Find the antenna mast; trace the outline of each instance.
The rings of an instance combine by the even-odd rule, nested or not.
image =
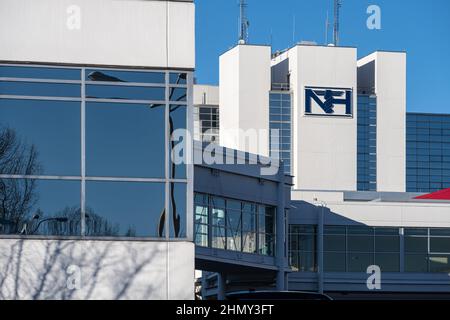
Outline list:
[[[239,40],[239,44],[244,44],[248,43],[249,33],[248,31],[249,27],[249,21],[246,14],[246,10],[248,6],[246,2],[246,0],[240,0],[239,6],[240,10],[240,21]]]
[[[342,1],[340,0],[334,0],[334,45],[337,46],[339,45],[339,30],[340,24],[339,26],[340,14],[340,9],[342,5]]]

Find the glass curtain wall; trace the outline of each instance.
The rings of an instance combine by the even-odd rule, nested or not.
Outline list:
[[[406,169],[407,179],[406,184],[408,192],[422,192],[424,193],[438,191],[443,189],[450,188],[450,115],[440,114],[407,113],[406,137],[407,141]]]
[[[176,165],[170,160],[170,152],[175,145],[186,141],[172,142],[170,138],[174,130],[187,128],[190,74],[185,72],[73,67],[17,65],[2,64],[0,68],[0,235],[17,235],[156,238],[186,238],[188,227],[187,211],[188,181],[186,164]]]
[[[270,92],[270,129],[272,135],[272,130],[278,130],[279,136],[279,140],[278,145],[272,145],[272,139],[270,139],[271,144],[270,147],[271,156],[279,155],[279,159],[283,161],[285,170],[286,173],[291,174],[292,172],[291,168],[292,160],[292,123],[291,119],[292,115],[291,98],[291,94],[288,92]]]

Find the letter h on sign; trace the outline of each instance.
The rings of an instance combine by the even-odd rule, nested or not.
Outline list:
[[[352,89],[339,89],[317,88],[305,88],[305,113],[312,115],[323,115],[346,116],[352,116]],[[313,108],[313,100],[319,108]]]

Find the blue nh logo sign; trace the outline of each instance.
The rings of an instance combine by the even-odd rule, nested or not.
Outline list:
[[[353,112],[352,107],[352,97],[353,99],[352,89],[340,89],[318,88],[307,87],[305,90],[305,113],[312,115],[348,116],[351,117]]]

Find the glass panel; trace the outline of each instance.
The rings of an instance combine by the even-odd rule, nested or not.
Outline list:
[[[74,181],[61,181],[18,179],[0,179],[0,234],[46,235],[61,236],[81,236],[80,223],[81,216],[80,213],[80,182]]]
[[[170,209],[169,223],[170,229],[170,238],[186,238],[187,212],[186,203],[187,205],[187,185],[183,183],[170,183],[169,205]]]
[[[81,80],[81,70],[79,69],[50,68],[46,67],[40,67],[18,66],[0,66],[0,77],[17,78],[24,78],[47,79],[75,80]]]
[[[405,252],[428,252],[428,241],[427,237],[405,237]]]
[[[103,85],[86,85],[86,97],[89,98],[114,99],[140,100],[163,101],[165,100],[165,88],[161,87],[147,87],[125,86]]]
[[[346,240],[345,235],[325,235],[324,238],[324,251],[345,251],[346,249]]]
[[[442,228],[438,229],[430,229],[430,235],[433,236],[446,236],[450,237],[450,229],[447,229]]]
[[[345,272],[346,270],[346,257],[345,253],[335,253],[325,252],[324,255],[324,270],[327,272]]]
[[[221,227],[212,227],[212,248],[225,249],[226,247],[226,235],[225,228]]]
[[[208,224],[208,207],[206,206],[199,205],[195,205],[195,223],[198,224]]]
[[[127,237],[164,237],[164,218],[165,188],[163,183],[142,183],[108,182],[96,182],[88,181],[86,187],[86,201],[87,205],[86,230],[86,235],[90,236]]]
[[[241,212],[239,211],[232,210],[228,210],[226,211],[227,223],[227,228],[233,229],[233,230],[237,232],[237,231],[241,230]]]
[[[0,95],[9,95],[32,96],[61,97],[71,97],[76,98],[81,96],[81,86],[77,84],[44,83],[22,82],[12,82],[0,81]]]
[[[242,237],[243,235],[243,246],[242,251],[248,253],[256,253],[256,236],[257,234],[253,232],[243,232]]]
[[[373,252],[374,250],[374,237],[372,236],[363,236],[365,235],[357,236],[350,236],[349,234],[348,239],[348,249],[349,251],[362,252]]]
[[[379,266],[382,272],[399,272],[400,270],[400,254],[396,253],[376,253],[375,258],[375,265]]]
[[[297,252],[298,259],[298,263],[296,266],[299,270],[301,272],[315,272],[315,260],[314,253],[312,252]]]
[[[149,72],[127,71],[101,70],[88,69],[90,70],[86,70],[86,80],[91,81],[119,82],[149,83],[165,84],[165,73],[161,72]]]
[[[408,272],[427,272],[428,270],[428,256],[424,254],[406,254],[405,257],[405,271]]]
[[[72,102],[29,100],[0,99],[0,173],[6,174],[49,175],[80,175],[80,135],[80,102]]]
[[[254,214],[244,212],[242,215],[242,228],[245,232],[246,231],[256,232],[256,215]]]
[[[208,205],[209,201],[209,196],[205,194],[195,193],[194,195],[194,199],[195,203],[199,204],[203,204]]]
[[[222,209],[220,209],[212,208],[212,224],[216,226],[218,226],[225,227],[226,223],[225,218],[225,211]]]
[[[163,178],[165,174],[164,164],[165,154],[165,115],[164,108],[150,108],[145,105],[108,103],[88,103],[86,113],[86,151],[87,175],[92,176],[128,177]]]
[[[173,84],[182,85],[187,83],[187,74],[185,73],[170,73],[169,78],[170,85],[171,84]]]
[[[429,263],[430,268],[430,272],[439,273],[450,273],[450,255],[434,255],[429,257],[430,265]]]
[[[372,265],[374,265],[374,258],[372,253],[353,253],[349,252],[348,255],[348,271],[351,272],[366,272],[368,267]]]
[[[442,237],[431,237],[430,240],[430,252],[445,253],[450,253],[450,238]]]
[[[400,248],[400,240],[399,236],[376,236],[375,239],[375,250],[378,252],[399,252]]]
[[[172,138],[170,143],[171,157],[170,174],[170,178],[182,179],[186,179],[186,172],[187,154],[185,153],[187,145],[187,138],[189,138],[186,131],[187,127],[187,117],[186,106],[175,105],[171,105],[169,113],[169,133]],[[177,129],[177,136],[172,135]],[[184,128],[183,132],[179,131]],[[180,138],[179,134],[183,135]]]
[[[346,227],[344,226],[324,226],[324,233],[327,234],[341,235],[345,235],[346,233]]]
[[[313,235],[299,235],[297,236],[298,240],[298,249],[302,251],[313,251],[315,250],[316,242],[316,237]]]
[[[241,232],[240,230],[232,229],[227,229],[227,250],[237,251],[241,251]]]
[[[225,208],[225,199],[217,197],[211,197],[211,202],[213,207],[216,208]]]
[[[171,101],[182,102],[187,101],[187,89],[185,88],[170,88],[169,93],[169,100]]]
[[[207,247],[208,245],[208,227],[207,225],[197,224],[195,226],[195,234],[194,236],[195,240],[195,244],[200,246]]]
[[[259,252],[260,254],[265,255],[273,256],[274,254],[274,247],[275,243],[273,236],[268,234],[259,234],[259,247],[260,245]]]

